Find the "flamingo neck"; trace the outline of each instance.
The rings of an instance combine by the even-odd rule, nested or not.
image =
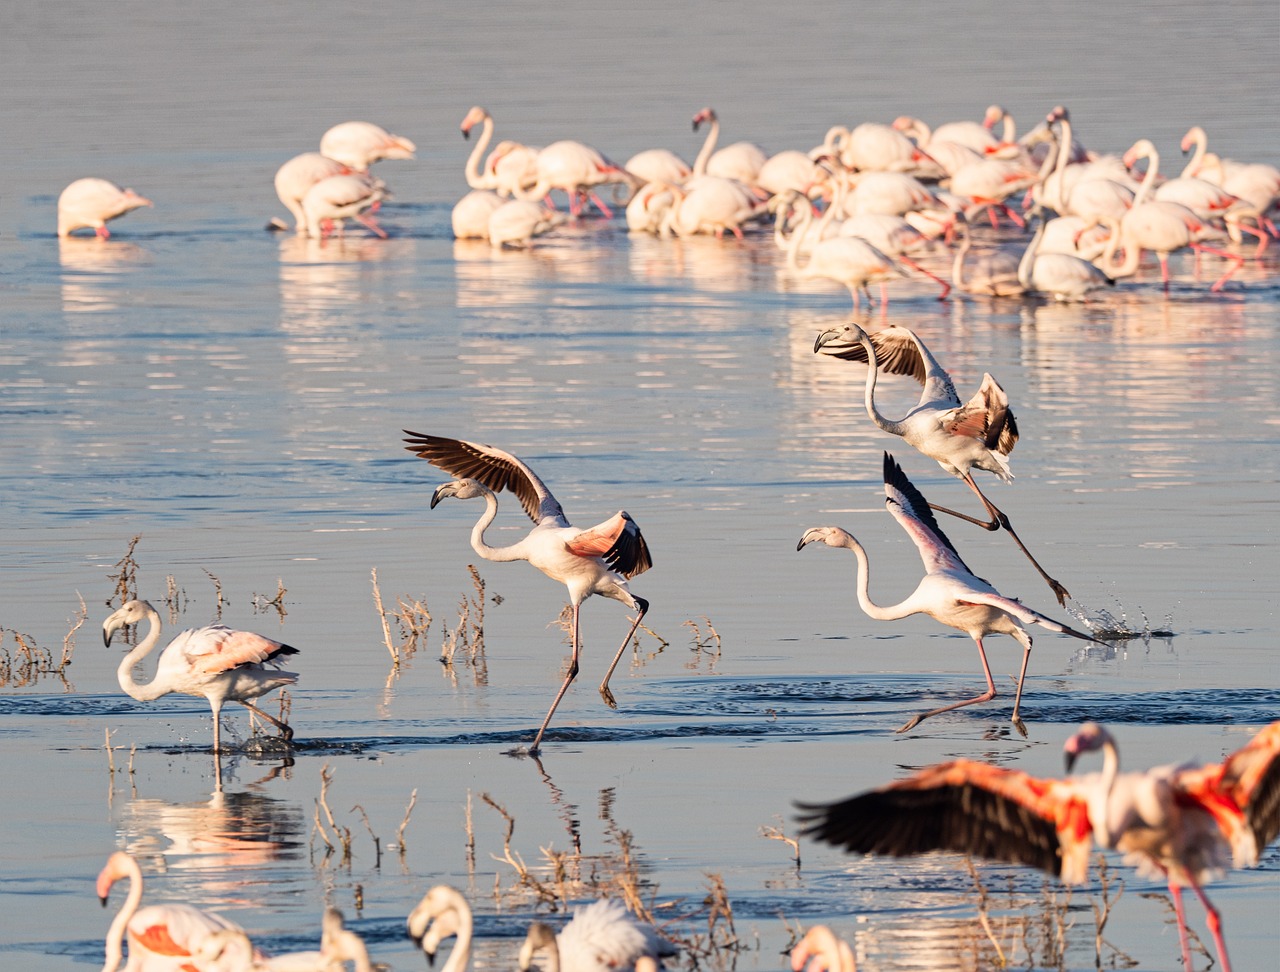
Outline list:
[[[455,944],[446,963],[440,972],[465,972],[469,962],[473,925],[470,909],[464,902],[458,909],[459,919],[459,926],[456,933]]]
[[[514,547],[492,547],[484,540],[484,532],[496,517],[498,509],[498,501],[493,491],[486,488],[484,494],[486,509],[473,527],[470,540],[473,550],[484,559],[493,562],[507,562],[523,559]],[[441,972],[454,972],[447,969]]]
[[[158,613],[151,609],[147,615],[149,630],[147,637],[125,656],[117,670],[117,678],[122,689],[132,698],[139,701],[151,701],[168,694],[170,690],[154,686],[154,680],[150,683],[139,683],[134,679],[133,670],[155,647],[160,636],[161,624]]]
[[[1195,148],[1193,155],[1181,172],[1181,177],[1188,178],[1198,176],[1199,170],[1204,158],[1207,148],[1207,135],[1203,130],[1197,127],[1190,134],[1194,140]]]
[[[105,939],[105,962],[102,972],[116,972],[120,965],[123,953],[123,939],[128,923],[138,909],[143,893],[143,885],[142,873],[136,862],[131,860],[127,876],[130,882],[129,892],[123,904],[111,923]]]
[[[799,251],[812,223],[812,209],[806,200],[802,201],[797,199],[798,207],[800,211],[800,222],[793,228],[791,237],[787,244],[787,264],[789,269],[802,273],[812,259],[802,266],[799,259]]]
[[[1141,254],[1141,248],[1137,246],[1124,246],[1124,260],[1118,266],[1115,261],[1116,250],[1123,244],[1123,221],[1110,217],[1104,217],[1097,221],[1109,227],[1110,235],[1106,248],[1098,264],[1113,278],[1133,275],[1137,271]]]
[[[881,606],[872,601],[869,594],[869,583],[870,567],[868,555],[862,545],[853,537],[847,535],[841,544],[852,550],[857,560],[857,577],[856,592],[859,605],[866,615],[876,620],[898,620],[915,612],[902,612],[899,606]]]
[[[483,155],[488,146],[494,131],[495,123],[491,117],[486,116],[483,123],[483,129],[480,137],[469,156],[465,171],[466,180],[469,187],[473,189],[485,189],[493,187],[485,180],[482,170],[481,165]]]
[[[1130,211],[1136,209],[1145,202],[1150,194],[1158,172],[1159,160],[1158,153],[1152,145],[1145,154],[1148,165],[1140,186],[1131,204]]]
[[[967,229],[961,234],[962,238],[953,260],[952,273],[953,283],[956,288],[962,290],[966,289],[964,277],[964,263],[971,246],[971,239]]]
[[[876,426],[886,433],[902,436],[905,432],[901,423],[889,419],[877,410],[874,399],[874,392],[878,378],[878,364],[875,349],[869,337],[864,334],[860,342],[867,353],[868,371],[864,392],[864,404],[868,415]],[[865,564],[865,554],[861,554],[862,559]]]
[[[693,177],[704,176],[709,160],[715,149],[720,129],[718,119],[713,116],[710,122],[710,126],[705,140],[695,160],[693,167]]]
[[[1111,816],[1111,798],[1113,789],[1119,774],[1119,759],[1118,750],[1113,740],[1109,736],[1103,740],[1103,767],[1099,783],[1099,793],[1102,806],[1099,818],[1095,823],[1095,829],[1100,825],[1102,832],[1102,845],[1112,849],[1121,835],[1119,821],[1113,831]]]
[[[1033,289],[1032,278],[1037,251],[1045,231],[1046,224],[1042,221],[1037,229],[1020,260],[1018,270],[1018,280],[1023,287],[1029,290]]]

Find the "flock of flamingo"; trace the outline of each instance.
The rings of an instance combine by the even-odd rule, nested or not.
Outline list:
[[[1168,286],[1167,256],[1182,247],[1222,256],[1232,264],[1212,286],[1219,290],[1245,258],[1204,242],[1250,234],[1265,248],[1280,190],[1280,169],[1232,162],[1207,153],[1204,132],[1192,128],[1183,145],[1196,151],[1182,177],[1159,181],[1156,148],[1142,139],[1120,158],[1094,156],[1075,141],[1066,109],[1056,108],[1021,142],[1007,113],[993,106],[983,120],[930,128],[916,118],[831,130],[817,149],[768,155],[748,142],[717,149],[720,122],[709,108],[693,117],[710,131],[693,166],[663,148],[642,152],[620,167],[581,142],[563,141],[538,149],[505,140],[492,148],[494,119],[477,106],[461,122],[464,136],[483,126],[465,169],[470,191],[452,212],[455,235],[522,247],[591,207],[613,217],[596,188],[611,184],[627,187],[626,222],[637,233],[742,235],[748,223],[770,219],[789,266],[801,276],[828,278],[848,286],[856,306],[869,285],[922,270],[911,256],[941,239],[959,240],[950,284],[935,277],[945,298],[951,287],[997,297],[1037,292],[1072,301],[1135,271],[1143,249],[1157,253]],[[1203,903],[1223,969],[1230,969],[1220,919],[1201,887],[1228,867],[1251,867],[1280,831],[1280,724],[1277,720],[1221,763],[1172,765],[1121,774],[1116,744],[1104,728],[1089,722],[1066,742],[1067,770],[1084,752],[1103,751],[1102,772],[1050,780],[966,759],[933,766],[886,786],[830,805],[801,805],[807,835],[861,853],[906,855],[944,849],[1039,868],[1070,884],[1084,882],[1093,846],[1119,851],[1142,872],[1166,879],[1176,908],[1184,965],[1192,969],[1180,889],[1190,887]],[[973,477],[977,469],[1007,481],[1018,428],[1005,391],[989,374],[967,403],[920,337],[901,325],[875,331],[849,323],[818,334],[814,352],[866,364],[865,408],[871,420],[964,482],[983,506],[983,518],[929,503],[887,451],[882,462],[886,509],[916,544],[925,573],[913,594],[894,606],[871,601],[867,550],[840,526],[812,527],[798,541],[850,549],[857,560],[857,603],[870,618],[888,621],[923,613],[975,640],[987,691],[913,716],[899,732],[946,711],[991,700],[997,695],[982,640],[1003,633],[1024,647],[1011,722],[1025,736],[1019,707],[1031,652],[1030,624],[1086,641],[1096,639],[1002,594],[968,567],[933,515],[938,511],[1011,536],[1063,606],[1070,593],[1039,564]],[[598,689],[606,704],[616,706],[609,680],[650,605],[628,585],[654,563],[637,523],[625,510],[589,529],[574,528],[544,482],[522,459],[490,445],[406,430],[406,449],[452,476],[430,499],[482,499],[486,507],[471,532],[471,547],[488,562],[525,561],[568,588],[571,664],[527,753],[537,755],[557,707],[580,670],[579,606],[593,594],[616,600],[635,613]],[[371,968],[366,948],[334,910],[325,915],[319,951],[267,958],[233,923],[182,904],[141,907],[143,877],[136,860],[118,851],[97,879],[104,905],[114,881],[128,877],[131,889],[107,936],[105,972],[118,970],[128,943],[127,970],[210,971]],[[163,650],[151,682],[137,683],[132,671],[160,642],[160,617],[148,602],[133,599],[103,622],[106,645],[120,628],[148,621],[149,633],[118,666],[118,683],[134,699],[149,701],[174,692],[207,698],[213,714],[213,752],[221,752],[220,711],[226,701],[237,701],[293,738],[291,728],[251,702],[299,677],[278,667],[297,648],[218,624],[182,632]],[[319,149],[282,165],[274,182],[300,233],[322,238],[352,217],[384,236],[373,215],[387,191],[368,169],[378,159],[413,158],[414,143],[368,123],[348,122],[326,132]],[[584,906],[558,934],[540,922],[531,926],[518,960],[523,971],[540,952],[550,972],[599,972],[657,968],[670,951],[660,936],[612,900]],[[430,958],[444,939],[457,938],[445,972],[467,967],[472,929],[471,909],[455,888],[433,887],[408,917],[408,932]],[[151,202],[102,179],[81,179],[66,188],[59,202],[59,235],[87,226],[107,237],[106,221]],[[1024,221],[1012,201],[1025,193],[1040,223],[1023,253],[967,258],[978,219]],[[820,925],[792,950],[793,970],[853,972],[853,950]],[[874,403],[877,374],[911,375],[923,388],[918,404],[897,421],[884,416]],[[493,547],[484,540],[504,490],[513,493],[534,526],[511,546]],[[568,216],[546,204],[552,189],[568,195]],[[1128,171],[1141,158],[1148,164],[1139,182]]]

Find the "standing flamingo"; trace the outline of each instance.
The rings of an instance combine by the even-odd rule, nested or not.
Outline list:
[[[57,210],[59,237],[65,237],[78,228],[93,228],[99,237],[105,239],[111,235],[105,225],[107,221],[122,216],[136,208],[153,206],[151,201],[138,195],[131,189],[122,189],[107,180],[98,178],[82,178],[72,182],[60,193]]]
[[[129,878],[130,886],[126,900],[112,922],[106,937],[104,972],[117,972],[122,958],[122,939],[128,934],[128,959],[124,972],[174,972],[191,968],[190,959],[209,935],[225,930],[242,931],[239,927],[218,915],[205,912],[186,904],[153,905],[139,910],[143,892],[143,875],[137,861],[127,853],[119,851],[112,853],[97,879],[97,894],[105,908],[112,887],[119,879]]]
[[[528,752],[537,755],[543,735],[560,701],[578,673],[580,652],[579,617],[581,603],[594,593],[617,600],[638,612],[598,688],[607,705],[617,707],[608,683],[629,642],[648,609],[649,601],[631,594],[626,582],[653,566],[648,549],[637,523],[624,511],[585,531],[571,526],[557,500],[528,465],[515,456],[493,446],[406,431],[407,450],[455,476],[464,477],[439,486],[432,495],[431,509],[445,497],[484,498],[487,508],[472,530],[471,547],[484,559],[496,562],[523,560],[568,587],[571,610],[571,658],[568,672]],[[491,547],[484,541],[484,532],[496,517],[498,504],[495,492],[506,489],[514,493],[536,527],[522,540],[508,547]]]
[[[308,191],[318,182],[335,175],[349,175],[353,171],[348,165],[325,156],[318,152],[308,152],[296,156],[283,164],[275,175],[274,184],[278,197],[295,218],[295,229],[302,233],[306,227],[306,218],[302,203]]]
[[[1071,885],[1085,881],[1092,844],[1119,851],[1145,875],[1165,878],[1175,903],[1185,969],[1191,970],[1180,888],[1190,885],[1204,904],[1223,969],[1230,971],[1220,918],[1199,886],[1229,866],[1256,867],[1259,850],[1280,834],[1280,721],[1272,723],[1220,764],[1205,766],[1163,766],[1144,772],[1120,773],[1118,751],[1109,733],[1096,723],[1086,723],[1064,746],[1068,771],[1082,753],[1103,749],[1103,771],[1069,779],[1044,779],[982,762],[959,760],[928,767],[907,778],[835,803],[800,805],[807,835],[853,852],[903,856],[946,850],[1039,868]],[[1232,834],[1244,834],[1245,840],[1233,845]]]
[[[220,709],[227,700],[236,701],[278,728],[288,742],[294,733],[288,725],[264,712],[249,702],[277,688],[296,683],[298,674],[274,668],[282,657],[299,653],[297,649],[253,633],[233,630],[221,623],[180,632],[161,653],[154,678],[148,684],[135,682],[132,669],[156,647],[161,631],[161,618],[147,601],[130,600],[103,622],[104,644],[109,646],[116,630],[148,620],[150,625],[147,637],[125,656],[116,672],[120,687],[137,701],[151,701],[172,693],[206,697],[211,707],[213,723],[213,752],[220,752]]]
[[[411,140],[388,132],[376,124],[360,121],[350,121],[333,126],[321,138],[320,151],[324,156],[341,162],[359,172],[367,171],[372,163],[384,159],[412,160],[417,147]]]
[[[501,196],[511,196],[516,187],[532,186],[536,181],[536,158],[539,150],[516,142],[504,140],[498,144],[485,162],[482,171],[481,160],[494,133],[494,120],[487,110],[479,106],[473,106],[463,120],[459,128],[464,138],[469,139],[471,131],[478,122],[483,124],[482,133],[469,157],[464,170],[468,187],[477,190],[494,190]]]
[[[897,732],[907,732],[927,717],[992,699],[997,695],[985,654],[982,638],[999,632],[1011,636],[1025,648],[1011,720],[1016,729],[1025,736],[1027,732],[1018,712],[1033,641],[1023,627],[1031,623],[1093,643],[1092,636],[1074,630],[1001,594],[968,569],[938,525],[927,502],[886,451],[884,458],[884,479],[887,509],[914,540],[927,572],[911,596],[896,605],[876,605],[869,597],[869,562],[865,549],[853,536],[837,526],[807,529],[798,543],[797,550],[815,541],[853,550],[858,562],[857,598],[863,611],[875,620],[897,620],[916,614],[926,614],[943,624],[966,633],[976,642],[987,683],[987,691],[976,697],[926,711],[909,719]]]
[[[516,187],[513,194],[520,200],[539,201],[547,198],[551,190],[560,189],[568,195],[570,213],[576,216],[582,211],[582,197],[589,199],[606,218],[612,218],[612,212],[594,191],[592,187],[608,183],[631,181],[635,178],[593,148],[577,141],[561,140],[549,145],[538,153],[536,162],[537,180],[532,187]]]
[[[720,129],[718,118],[713,108],[705,107],[693,116],[692,126],[695,133],[704,122],[709,123],[708,133],[692,167],[692,178],[706,175],[733,180],[752,187],[769,157],[761,147],[752,142],[740,141],[716,150]]]
[[[1086,301],[1091,292],[1115,286],[1114,273],[1101,269],[1091,262],[1070,254],[1058,252],[1041,252],[1041,245],[1047,226],[1042,219],[1019,262],[1017,276],[1025,291],[1048,294],[1060,302]]]
[[[968,256],[972,244],[971,233],[966,219],[956,221],[963,227],[960,232],[960,244],[953,258],[952,273],[952,283],[956,288],[969,293],[990,296],[1021,296],[1026,290],[1018,278],[1019,257],[1005,249],[996,249],[969,260]]]
[[[967,404],[960,401],[951,378],[916,334],[903,326],[890,326],[870,335],[855,323],[820,332],[813,350],[838,358],[869,363],[864,398],[867,414],[881,430],[899,436],[924,455],[937,461],[945,471],[963,480],[979,498],[991,520],[984,521],[950,509],[931,504],[932,509],[958,517],[990,531],[1003,527],[1052,589],[1061,606],[1070,593],[1043,570],[1018,537],[1007,516],[985,497],[971,475],[974,468],[994,473],[1005,482],[1012,481],[1008,458],[1018,439],[1018,429],[1005,392],[989,374],[984,374],[980,388]],[[910,376],[922,384],[921,396],[915,407],[899,420],[890,420],[879,412],[873,399],[878,370]]]
[[[521,972],[529,972],[535,954],[542,952],[547,956],[544,972],[626,972],[637,970],[642,959],[656,960],[675,954],[675,949],[660,937],[654,927],[638,918],[616,899],[601,899],[584,906],[575,907],[573,917],[558,934],[543,921],[531,924],[519,953],[518,965]]]
[[[450,937],[456,937],[455,944],[441,972],[465,972],[469,963],[473,928],[472,911],[463,893],[448,885],[441,884],[432,887],[412,910],[406,922],[409,935],[424,952],[429,962],[434,963],[434,957],[441,942]]]
[[[302,207],[306,222],[307,236],[317,239],[322,238],[335,222],[340,226],[345,219],[352,218],[364,225],[378,236],[385,239],[387,234],[370,214],[370,210],[376,211],[386,194],[380,180],[364,175],[334,175],[316,182],[307,192],[302,201]]]

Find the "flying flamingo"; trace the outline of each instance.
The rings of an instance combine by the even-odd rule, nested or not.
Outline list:
[[[462,893],[448,885],[441,884],[432,887],[412,910],[406,921],[409,936],[424,952],[429,962],[434,964],[434,957],[441,942],[450,937],[456,937],[455,944],[441,972],[465,972],[469,962],[473,929],[473,917],[471,908]]]
[[[347,961],[354,962],[356,972],[372,972],[373,968],[364,942],[358,935],[345,928],[342,914],[337,908],[326,908],[323,921],[321,947],[318,951],[295,952],[263,958],[243,931],[228,928],[210,934],[200,943],[190,961],[190,966],[201,972],[333,972],[337,969],[345,969]]]
[[[127,694],[139,701],[151,701],[172,693],[206,697],[211,707],[213,723],[213,752],[220,752],[220,709],[227,700],[236,701],[278,728],[288,742],[294,733],[288,725],[257,708],[250,701],[278,688],[296,683],[298,674],[274,668],[286,656],[299,653],[297,649],[253,633],[233,630],[221,623],[180,632],[161,653],[154,678],[148,684],[135,682],[132,669],[156,647],[161,631],[161,618],[147,601],[130,600],[103,622],[104,644],[109,646],[117,629],[149,620],[148,636],[124,657],[117,671],[118,683]]]
[[[384,159],[413,160],[416,146],[411,140],[388,132],[376,124],[359,121],[350,121],[333,126],[321,138],[320,151],[324,156],[342,162],[358,172],[366,172],[372,163]]]
[[[875,620],[897,620],[916,614],[926,614],[943,624],[966,633],[976,642],[987,683],[987,692],[975,697],[927,711],[911,718],[897,732],[907,732],[926,718],[954,709],[990,700],[997,695],[985,654],[982,638],[999,632],[1011,636],[1025,648],[1011,721],[1024,737],[1027,732],[1018,712],[1033,641],[1023,627],[1031,623],[1093,643],[1096,639],[1057,622],[1011,598],[1005,597],[967,568],[949,540],[943,535],[924,496],[914,487],[889,453],[884,454],[884,478],[887,509],[914,540],[927,572],[911,596],[898,604],[882,606],[871,601],[869,594],[869,562],[865,549],[853,536],[837,526],[807,529],[798,543],[797,550],[815,541],[853,550],[858,562],[857,598],[863,611]]]
[[[660,937],[654,927],[633,915],[622,902],[615,899],[601,899],[587,905],[575,907],[573,917],[558,934],[543,921],[531,924],[519,953],[518,965],[521,972],[526,972],[533,965],[533,956],[542,951],[547,957],[543,972],[627,972],[634,969],[638,972],[642,958],[657,962],[662,957],[675,954],[675,949]]]
[[[307,225],[302,203],[309,189],[318,182],[335,175],[349,175],[353,171],[348,165],[325,156],[318,152],[308,152],[296,156],[283,164],[275,175],[274,186],[281,201],[294,217],[297,231],[302,233]]]
[[[1016,534],[1007,516],[985,497],[972,477],[973,468],[992,472],[1005,482],[1012,481],[1008,458],[1018,439],[1018,429],[1005,392],[989,374],[984,374],[980,388],[967,404],[961,402],[950,376],[916,334],[903,326],[890,326],[870,335],[855,323],[823,331],[816,340],[814,351],[843,359],[869,363],[865,392],[865,407],[870,418],[883,431],[897,435],[927,457],[934,459],[945,471],[963,480],[979,498],[991,519],[986,522],[951,509],[931,504],[931,508],[960,518],[991,531],[1003,527],[1049,585],[1061,606],[1070,593],[1042,569]],[[873,397],[879,369],[892,374],[909,375],[922,384],[921,396],[915,407],[899,420],[889,420],[877,410]]]
[[[793,972],[857,972],[853,952],[848,943],[837,937],[831,929],[823,924],[811,927],[791,951],[790,962]]]
[[[827,805],[800,805],[807,835],[853,852],[906,856],[944,849],[1041,869],[1072,885],[1086,880],[1091,844],[1119,851],[1145,875],[1165,878],[1174,901],[1185,968],[1191,970],[1180,888],[1190,885],[1204,905],[1224,972],[1230,971],[1220,918],[1200,887],[1229,866],[1256,867],[1259,851],[1280,833],[1280,722],[1273,722],[1220,764],[1165,766],[1142,772],[1120,773],[1117,747],[1107,731],[1095,723],[1086,723],[1064,746],[1068,771],[1082,753],[1103,749],[1104,764],[1102,772],[1066,779],[1045,779],[981,762],[961,760],[934,765],[886,786]]]
[[[364,175],[335,175],[315,183],[307,192],[302,201],[308,237],[319,239],[336,223],[340,226],[345,219],[352,218],[364,225],[382,239],[388,236],[368,211],[377,209],[387,194],[380,181]]]
[[[571,526],[560,505],[533,470],[519,458],[493,446],[405,431],[408,451],[459,478],[436,488],[431,501],[432,509],[445,497],[484,498],[487,508],[472,530],[471,547],[484,559],[496,562],[523,560],[567,586],[572,614],[571,631],[572,654],[568,672],[528,752],[536,756],[546,729],[560,701],[579,671],[579,616],[581,603],[594,593],[619,601],[638,612],[598,688],[607,705],[617,707],[608,683],[629,642],[648,609],[649,601],[631,594],[626,582],[653,566],[648,549],[637,523],[624,511],[585,531]],[[508,547],[491,547],[484,541],[484,532],[496,517],[498,504],[495,492],[506,489],[514,493],[536,527],[522,540]]]
[[[58,221],[58,237],[65,237],[78,228],[93,228],[98,237],[105,239],[111,235],[105,224],[107,221],[122,216],[136,208],[153,205],[151,201],[138,195],[131,189],[122,189],[107,180],[98,178],[82,178],[72,182],[60,194],[57,207]]]
[[[119,879],[129,878],[130,886],[125,902],[113,920],[106,935],[104,972],[117,972],[122,958],[122,939],[128,934],[128,958],[124,972],[172,972],[191,967],[189,961],[207,935],[226,930],[241,931],[239,927],[218,915],[205,912],[186,904],[153,905],[138,910],[143,894],[143,876],[137,861],[127,853],[119,851],[112,853],[97,879],[97,894],[105,908],[112,887]]]

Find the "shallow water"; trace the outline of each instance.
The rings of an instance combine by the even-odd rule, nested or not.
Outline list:
[[[828,125],[916,113],[932,122],[975,115],[998,99],[1025,125],[1064,102],[1088,144],[1113,152],[1151,136],[1177,169],[1177,139],[1196,122],[1226,156],[1276,161],[1274,11],[1269,4],[1092,4],[962,19],[952,5],[846,12],[844,5],[724,5],[690,15],[683,5],[609,16],[583,4],[427,13],[405,2],[364,10],[353,34],[348,5],[316,4],[305,22],[286,4],[155,11],[151,5],[65,3],[0,14],[0,77],[13,102],[0,152],[9,190],[0,195],[0,403],[6,434],[0,548],[3,645],[16,664],[0,694],[7,852],[0,863],[1,965],[51,971],[99,964],[108,917],[93,900],[92,880],[111,849],[141,856],[152,901],[185,900],[225,912],[274,951],[313,946],[325,902],[341,906],[380,962],[418,967],[401,920],[429,884],[448,879],[473,894],[484,963],[505,966],[536,904],[513,887],[496,801],[516,819],[510,847],[526,862],[577,848],[586,873],[607,874],[626,842],[661,914],[685,935],[704,930],[707,874],[722,875],[744,946],[738,968],[781,969],[789,922],[832,922],[868,969],[975,968],[993,963],[969,871],[957,857],[858,861],[805,841],[800,865],[760,828],[792,824],[792,800],[829,800],[958,755],[1058,776],[1061,742],[1086,718],[1113,725],[1129,766],[1223,755],[1280,712],[1276,662],[1278,247],[1210,295],[1215,267],[1176,257],[1168,296],[1154,267],[1089,306],[935,299],[913,280],[893,288],[886,320],[918,329],[967,395],[989,370],[1011,395],[1021,428],[1012,486],[983,481],[1049,571],[1075,594],[1071,621],[1006,537],[944,523],[963,556],[998,587],[1067,622],[1113,616],[1146,636],[1104,650],[1046,633],[1037,637],[1024,704],[1029,740],[1008,729],[1015,645],[997,637],[988,646],[1001,698],[893,734],[911,713],[977,692],[983,680],[971,641],[922,618],[876,624],[858,611],[847,553],[794,547],[805,527],[838,522],[869,547],[877,599],[899,600],[919,579],[918,555],[883,510],[880,453],[889,448],[931,500],[965,504],[962,486],[867,423],[860,367],[812,355],[815,334],[848,318],[847,293],[791,279],[770,241],[630,239],[616,222],[585,221],[524,254],[453,243],[447,223],[468,148],[455,129],[470,103],[485,103],[505,133],[536,143],[577,136],[620,158],[656,144],[694,155],[688,117],[714,103],[729,139],[754,138],[771,150],[816,145]],[[435,660],[471,586],[473,504],[426,505],[444,475],[401,449],[401,428],[492,442],[528,459],[582,526],[626,508],[642,526],[657,565],[632,586],[652,603],[647,632],[613,678],[618,710],[602,706],[594,682],[625,629],[620,606],[595,600],[584,607],[585,668],[552,722],[541,764],[504,755],[530,739],[562,677],[561,590],[523,565],[485,564],[484,666]],[[293,757],[231,756],[215,795],[207,705],[190,698],[135,704],[115,684],[119,653],[97,643],[118,562],[137,535],[138,590],[159,604],[171,575],[179,597],[169,630],[221,618],[299,646]],[[419,160],[380,166],[396,194],[382,216],[393,237],[312,243],[265,234],[274,168],[345,117],[366,117],[417,140]],[[1046,905],[1039,874],[981,865],[1001,943],[1024,968],[1046,918],[1067,909],[1067,968],[1093,968],[1095,883]],[[1237,969],[1267,968],[1273,954],[1280,854],[1272,847],[1260,867],[1213,885]],[[52,209],[62,185],[89,173],[131,185],[157,203],[114,224],[112,240],[54,238]],[[1105,937],[1147,970],[1181,967],[1160,888],[1121,869],[1126,886]],[[388,605],[400,594],[424,599],[435,617],[424,646],[393,672],[370,591],[373,567]],[[88,610],[65,678],[24,679],[15,631],[58,656],[81,595]],[[335,821],[352,829],[352,857],[328,856],[312,822],[326,764]],[[890,415],[916,399],[910,383],[887,379],[878,390]],[[526,525],[507,500],[489,539],[510,543]],[[418,793],[400,855],[395,836],[414,788]],[[476,852],[469,867],[464,824],[469,794]],[[247,737],[245,714],[233,712],[223,731]],[[1218,75],[1207,87],[1185,55]],[[285,615],[266,606],[283,584]]]

